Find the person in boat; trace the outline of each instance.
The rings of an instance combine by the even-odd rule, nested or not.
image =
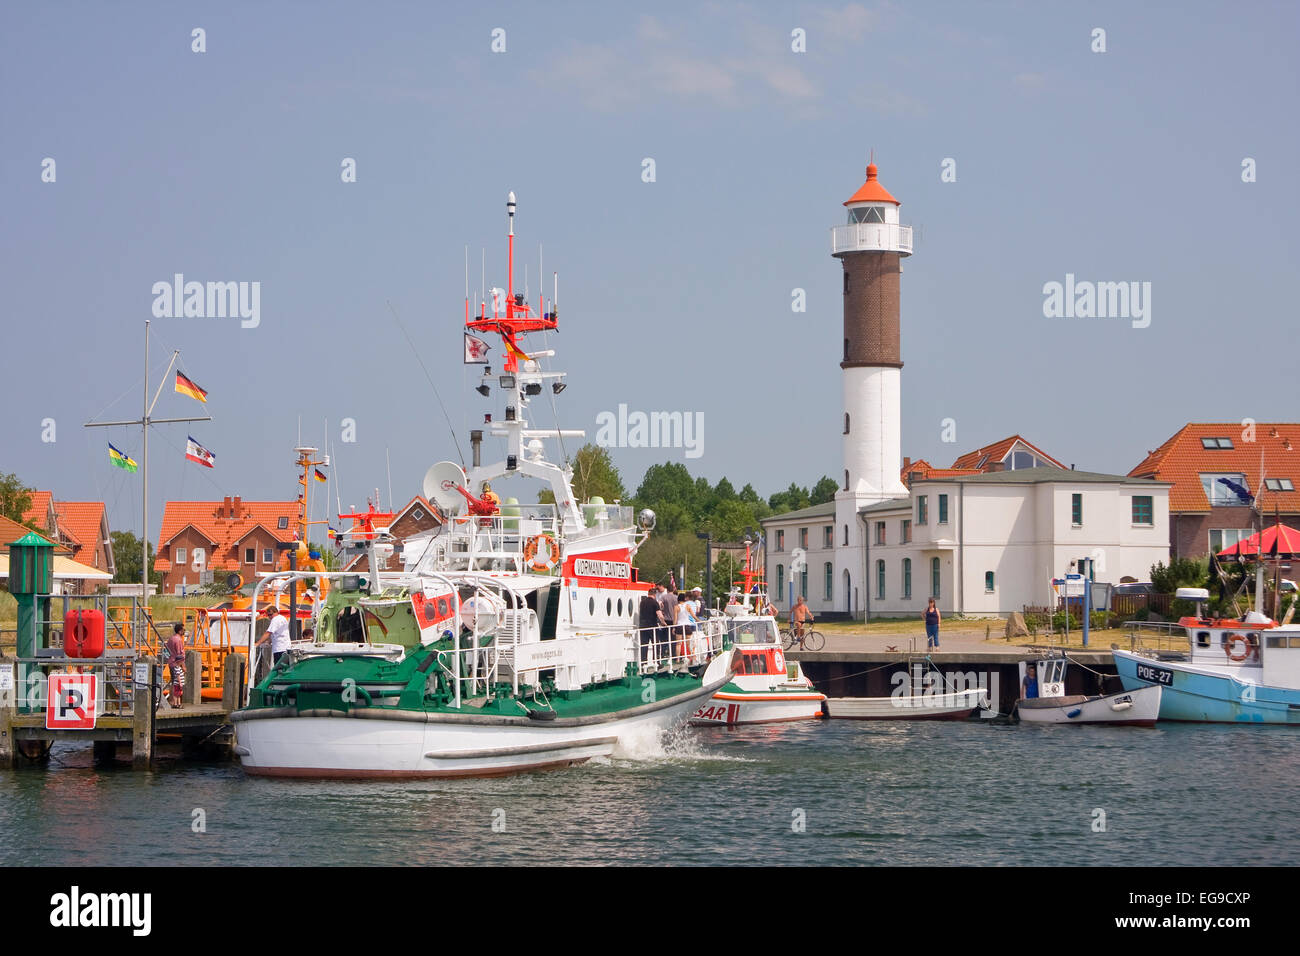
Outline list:
[[[925,627],[927,638],[927,649],[939,649],[939,626],[941,617],[934,598],[930,598],[924,616]]]
[[[657,651],[657,655],[662,659],[672,657],[672,627],[677,617],[677,595],[661,585],[658,588],[657,595],[662,615],[662,619],[665,624],[657,638],[657,642],[660,646]]]
[[[173,629],[173,633],[166,643],[165,648],[166,662],[171,672],[171,681],[168,698],[169,704],[174,708],[179,708],[181,704],[181,698],[185,685],[185,650],[184,646],[185,632],[183,623],[176,623]]]
[[[1034,663],[1028,663],[1026,669],[1026,674],[1022,681],[1022,698],[1027,699],[1037,698],[1039,696],[1036,666]]]
[[[271,655],[271,661],[272,667],[277,663],[282,655],[288,651],[290,642],[289,623],[286,617],[280,614],[278,607],[272,605],[266,612],[270,620],[266,631],[257,642],[258,648],[269,644]]]
[[[302,632],[302,640],[309,643],[315,643],[315,629],[311,626],[307,626]]]
[[[652,644],[655,643],[660,628],[664,622],[660,606],[656,597],[658,586],[652,583],[639,603],[639,635],[641,651],[641,661],[643,665],[647,662]]]
[[[805,624],[810,624],[814,622],[814,616],[810,609],[806,604],[806,600],[802,595],[798,598],[791,615],[791,620],[794,626],[796,638],[802,638]]]
[[[686,592],[678,594],[675,641],[679,646],[678,655],[684,658],[691,654],[692,638],[696,630],[697,620],[692,609],[692,604]]]

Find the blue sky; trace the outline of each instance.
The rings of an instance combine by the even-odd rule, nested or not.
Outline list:
[[[109,467],[105,440],[138,457],[139,429],[83,430],[83,421],[139,415],[142,336],[157,280],[260,281],[261,325],[216,318],[154,320],[153,376],[179,347],[185,371],[212,394],[194,436],[219,456],[213,472],[183,461],[186,425],[158,426],[151,441],[152,528],[165,498],[290,498],[299,418],[306,441],[355,418],[357,442],[335,447],[344,508],[387,484],[384,450],[391,452],[393,496],[405,501],[430,463],[457,455],[433,392],[385,303],[392,302],[436,382],[460,438],[497,405],[474,394],[460,354],[465,245],[475,288],[485,248],[489,284],[504,284],[505,192],[519,194],[517,283],[527,262],[535,296],[538,242],[561,283],[560,366],[572,374],[558,405],[560,424],[596,432],[596,415],[618,408],[704,414],[703,456],[688,461],[682,449],[613,451],[630,487],[654,461],[681,460],[697,474],[752,483],[763,494],[840,472],[840,272],[827,235],[862,179],[869,149],[918,238],[903,275],[903,454],[946,465],[961,452],[1017,432],[1080,469],[1125,472],[1188,420],[1294,420],[1289,357],[1295,329],[1297,9],[1293,4],[912,4],[486,5],[472,12],[382,1],[374,4],[9,4],[0,13],[0,252],[8,413],[0,421],[0,468],[67,499],[106,499],[114,528],[139,528],[139,479]],[[1151,282],[1151,323],[1043,317],[1044,283],[1077,279]],[[167,390],[155,414],[185,416],[201,407]],[[339,181],[343,157],[357,160],[357,183]],[[206,53],[191,52],[192,28],[206,30]],[[794,288],[806,289],[807,312],[791,313]],[[505,29],[506,53],[491,52],[493,29]],[[806,53],[791,51],[793,29],[806,30]],[[956,182],[940,182],[944,159],[956,160]],[[56,182],[41,182],[44,158],[56,160]],[[956,443],[941,441],[943,419],[955,419]],[[1092,52],[1094,28],[1106,30],[1106,53]],[[1242,182],[1244,158],[1256,161],[1257,182]],[[43,419],[55,419],[57,441],[42,442]],[[644,158],[655,159],[656,182],[641,181]]]

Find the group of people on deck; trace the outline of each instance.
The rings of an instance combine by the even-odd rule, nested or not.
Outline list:
[[[699,663],[705,654],[698,646],[702,641],[696,636],[703,613],[702,589],[696,587],[690,591],[674,592],[658,584],[651,584],[639,603],[638,616],[642,665],[651,660],[666,663],[669,658],[690,663]]]

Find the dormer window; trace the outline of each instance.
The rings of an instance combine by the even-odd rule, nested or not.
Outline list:
[[[288,528],[288,517],[282,516],[278,518],[277,526],[279,530],[284,530]]]
[[[1203,437],[1201,440],[1204,449],[1233,449],[1234,445],[1231,438],[1223,437]]]
[[[883,207],[878,206],[857,207],[848,210],[848,224],[865,223],[885,223]]]

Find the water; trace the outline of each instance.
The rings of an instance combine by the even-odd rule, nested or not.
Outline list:
[[[1300,729],[1171,724],[1154,730],[1096,727],[1037,728],[979,723],[870,723],[830,721],[738,729],[681,730],[661,746],[560,771],[493,779],[371,783],[249,779],[236,764],[164,763],[152,773],[93,769],[88,750],[57,749],[49,767],[0,774],[0,863],[4,865],[475,864],[973,864],[1236,865],[1300,863],[1300,824],[1289,808],[1300,759]],[[194,832],[195,810],[203,810],[206,832]],[[1106,832],[1095,832],[1098,810],[1104,811]]]

